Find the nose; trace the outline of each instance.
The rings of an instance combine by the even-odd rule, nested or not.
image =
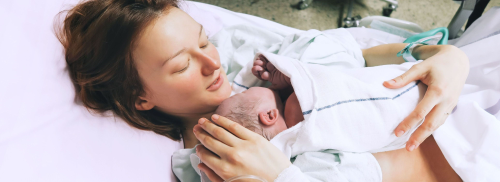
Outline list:
[[[215,59],[213,58],[209,55],[205,53],[201,52],[198,57],[199,62],[200,60],[201,66],[201,71],[204,76],[208,76],[213,74],[216,70],[218,70],[221,66],[220,60]]]

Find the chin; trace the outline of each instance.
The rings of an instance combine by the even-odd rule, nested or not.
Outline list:
[[[231,91],[231,90],[230,86],[222,86],[224,87],[220,88],[221,90],[213,95],[210,96],[210,101],[208,102],[212,104],[210,105],[218,106],[225,100],[230,97]]]

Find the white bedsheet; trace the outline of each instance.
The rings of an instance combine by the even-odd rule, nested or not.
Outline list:
[[[466,53],[470,60],[470,71],[464,88],[458,102],[457,106],[444,124],[433,134],[436,141],[449,163],[464,181],[500,181],[500,136],[500,38],[500,7],[493,7],[479,19],[470,26],[460,39],[454,41],[454,44]]]

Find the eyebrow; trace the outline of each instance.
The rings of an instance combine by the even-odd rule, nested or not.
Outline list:
[[[182,49],[174,54],[174,55],[165,60],[162,64],[162,66],[167,62],[172,59],[179,55],[183,52],[184,52],[186,48],[184,48]],[[203,25],[200,24],[200,27],[199,38],[201,37],[203,28]]]

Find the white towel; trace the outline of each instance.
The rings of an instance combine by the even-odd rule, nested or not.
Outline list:
[[[409,115],[423,96],[427,86],[418,82],[413,82],[400,89],[389,89],[382,86],[383,81],[388,80],[400,75],[409,69],[414,63],[408,63],[400,65],[388,65],[368,68],[340,69],[318,65],[304,63],[291,58],[269,53],[258,53],[256,57],[262,54],[282,72],[290,78],[301,107],[305,120],[295,126],[284,131],[270,141],[287,155],[291,157],[307,152],[318,151],[326,149],[333,149],[351,152],[379,152],[403,148],[410,135],[416,127],[402,137],[396,137],[393,131],[404,118]]]

